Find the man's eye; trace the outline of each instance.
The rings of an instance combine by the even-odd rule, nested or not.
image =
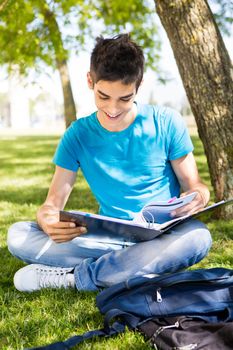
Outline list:
[[[121,99],[121,101],[126,102],[130,101],[131,98],[127,98],[129,99]]]
[[[100,96],[98,97],[102,100],[106,100],[110,98],[107,97],[104,97]]]

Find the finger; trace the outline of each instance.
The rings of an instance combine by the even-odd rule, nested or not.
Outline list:
[[[53,238],[51,239],[57,243],[61,243],[69,241],[75,238],[80,236],[82,234],[79,234],[75,233],[77,234],[65,235],[53,235],[49,237]]]
[[[196,207],[192,209],[190,214],[194,214],[198,212],[203,209],[203,206],[201,205],[197,206]]]
[[[73,222],[67,222],[59,221],[57,222],[58,221],[54,222],[53,227],[60,228],[72,228],[76,227],[76,224]]]
[[[171,212],[171,215],[172,217],[179,216],[187,215],[193,208],[193,204],[189,203],[191,204],[188,204],[181,208],[175,210]]]
[[[182,192],[180,195],[180,197],[183,197],[187,195],[188,194],[190,193],[186,192]]]
[[[177,211],[171,212],[176,214],[172,215],[172,216],[176,217],[176,216],[178,217],[187,215],[191,215],[197,212],[201,209],[203,208],[203,206],[199,204],[193,205],[191,202],[190,204],[185,206],[185,211],[182,207],[182,209],[177,209]]]
[[[48,233],[51,234],[65,235],[76,234],[82,234],[87,232],[87,229],[85,227],[81,226],[80,227],[70,228],[56,228],[52,227],[48,229]]]

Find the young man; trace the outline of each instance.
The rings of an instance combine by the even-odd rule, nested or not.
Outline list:
[[[174,214],[181,215],[194,212],[206,205],[209,199],[209,190],[200,180],[192,152],[193,147],[182,117],[173,110],[157,106],[141,105],[134,102],[139,87],[143,78],[144,60],[142,49],[130,39],[129,35],[124,34],[110,39],[99,38],[92,53],[90,71],[87,75],[88,85],[93,90],[97,111],[87,117],[78,119],[67,130],[61,140],[54,157],[56,169],[45,203],[38,209],[37,222],[22,222],[14,224],[9,230],[8,239],[8,246],[11,253],[28,264],[16,273],[14,279],[15,287],[21,291],[32,291],[48,287],[75,287],[79,290],[96,290],[136,276],[148,274],[160,274],[177,271],[192,265],[201,260],[207,253],[211,245],[211,236],[204,224],[196,220],[191,220],[150,241],[134,243],[111,240],[92,232],[86,233],[85,227],[76,227],[74,223],[59,222],[59,210],[63,209],[68,199],[75,181],[77,171],[80,167],[100,206],[100,213],[108,216],[131,220],[145,204],[153,200],[167,200],[174,196],[195,191],[198,193],[191,203],[177,210]]]

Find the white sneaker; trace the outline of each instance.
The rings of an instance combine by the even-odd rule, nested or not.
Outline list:
[[[70,272],[73,271],[73,268],[67,268],[55,267],[37,264],[32,264],[24,267],[17,271],[14,277],[14,284],[16,289],[20,291],[29,292],[39,290],[45,288],[74,288],[75,286],[74,274]]]

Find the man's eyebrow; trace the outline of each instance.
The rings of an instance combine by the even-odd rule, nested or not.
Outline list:
[[[135,94],[133,93],[123,96],[119,97],[122,99],[131,97]]]
[[[102,90],[98,90],[96,91],[102,95],[102,96],[107,97],[111,97],[109,96],[101,91]]]
[[[130,94],[123,96],[120,97],[120,99],[128,98],[134,95],[134,93],[130,93]],[[97,90],[98,93],[105,97],[110,97],[110,96],[104,93],[100,90]]]

